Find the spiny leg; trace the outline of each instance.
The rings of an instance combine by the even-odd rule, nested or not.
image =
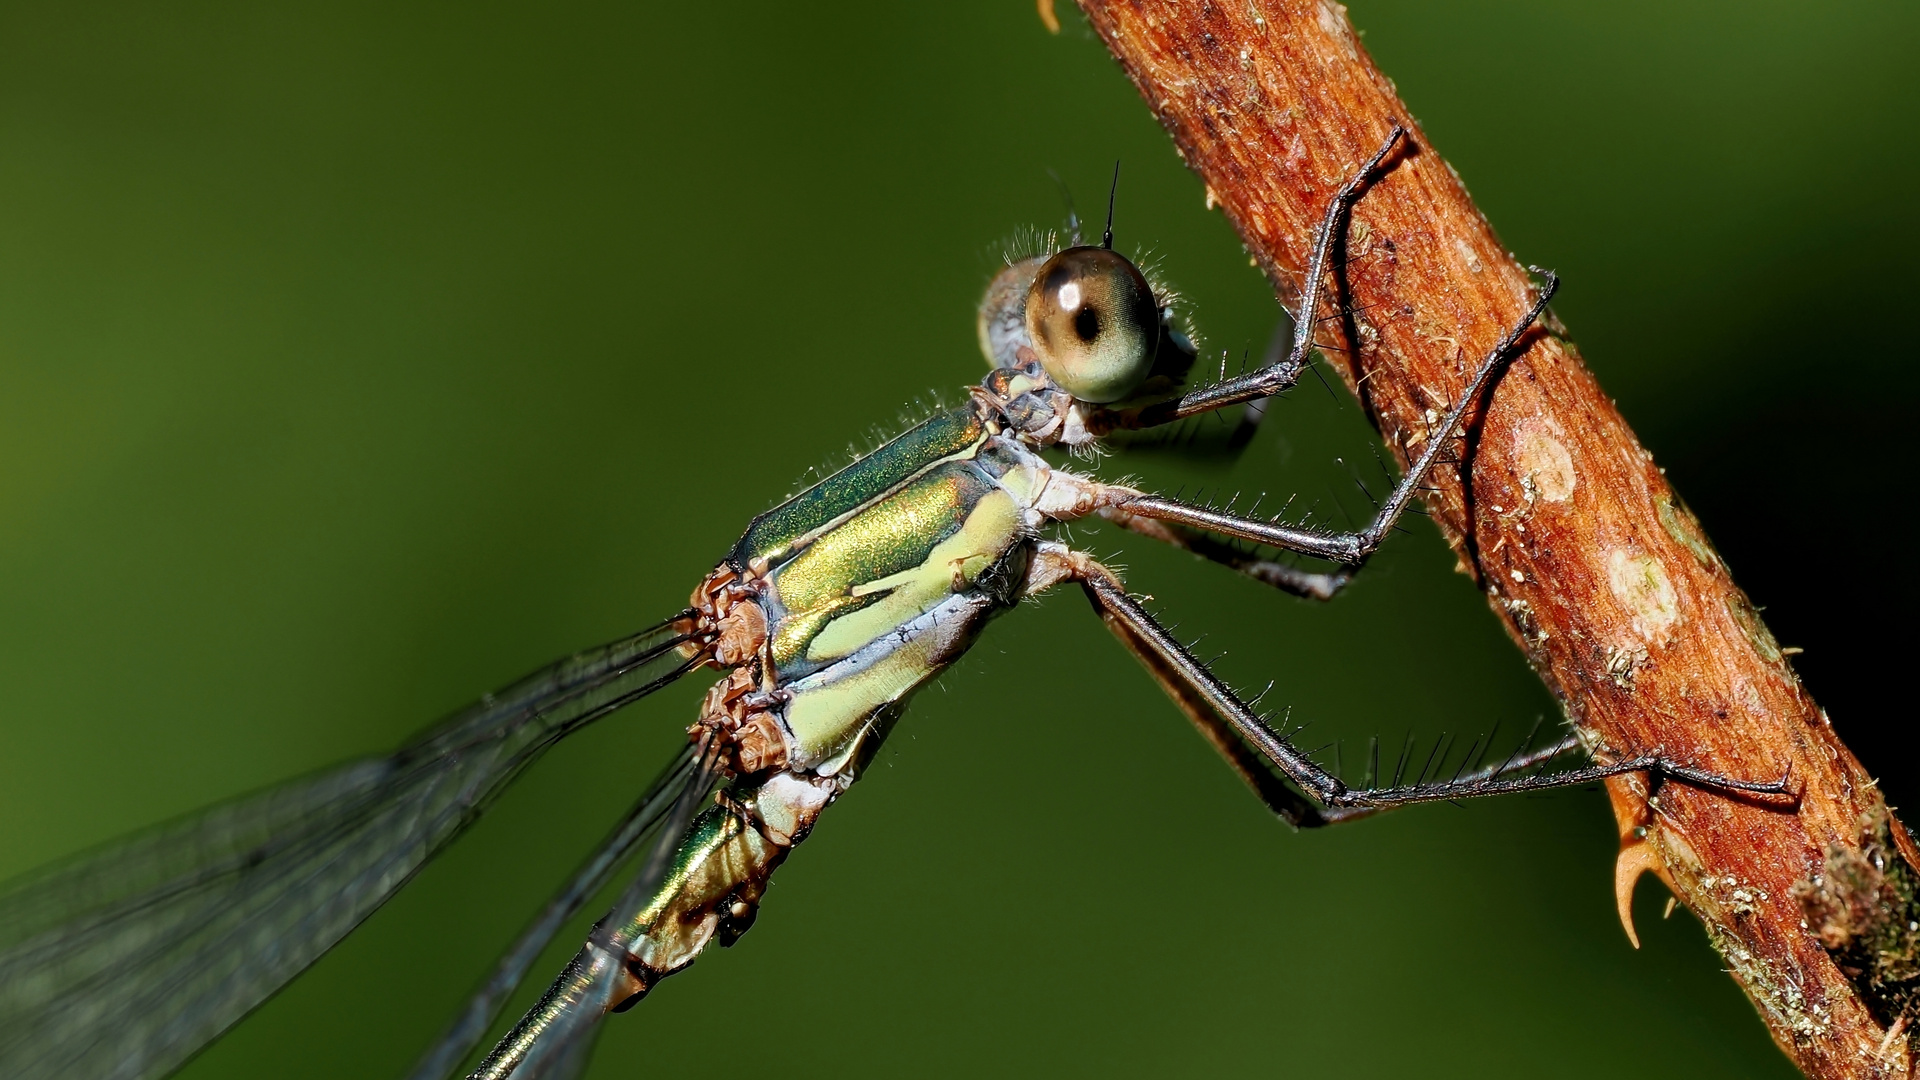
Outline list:
[[[1330,599],[1348,583],[1354,572],[1349,568],[1331,572],[1312,571],[1255,555],[1199,530],[1131,513],[1119,506],[1106,506],[1097,511],[1101,517],[1125,529],[1184,550],[1237,571],[1262,583],[1303,598],[1325,601]]]
[[[1086,485],[1088,495],[1074,508],[1077,513],[1097,513],[1130,529],[1221,562],[1298,595],[1326,600],[1339,591],[1385,540],[1425,484],[1444,449],[1557,290],[1558,278],[1550,272],[1540,271],[1545,282],[1525,316],[1506,333],[1483,360],[1469,384],[1427,440],[1423,451],[1381,504],[1372,522],[1357,532],[1333,533],[1257,519],[1077,477],[1073,480]],[[1210,546],[1193,543],[1189,529],[1292,551],[1345,565],[1347,570],[1317,575],[1268,561],[1258,572],[1248,569],[1255,561],[1223,545]],[[1176,527],[1157,530],[1148,526],[1160,524]]]
[[[1611,764],[1595,764],[1548,775],[1512,775],[1523,767],[1517,761],[1444,781],[1362,789],[1351,788],[1270,727],[1237,695],[1200,662],[1127,593],[1116,575],[1096,560],[1057,544],[1043,544],[1037,554],[1029,592],[1066,580],[1078,581],[1103,617],[1125,629],[1129,645],[1152,655],[1151,671],[1183,688],[1179,699],[1202,703],[1251,749],[1322,807],[1336,811],[1360,808],[1382,809],[1401,805],[1579,786],[1635,771],[1716,790],[1768,796],[1788,795],[1788,777],[1770,783],[1739,780],[1676,762],[1659,753],[1643,754]],[[1554,752],[1572,748],[1563,742]]]
[[[1100,509],[1100,516],[1121,527],[1220,564],[1270,586],[1303,598],[1328,600],[1346,584],[1347,571],[1316,572],[1266,558],[1201,531],[1125,513],[1114,506]],[[1265,396],[1247,402],[1240,417],[1225,439],[1225,454],[1236,458],[1254,440],[1275,399]],[[1275,326],[1259,363],[1262,368],[1275,366],[1286,356],[1298,334],[1290,315]],[[1225,353],[1221,362],[1221,379],[1226,379]]]
[[[1253,441],[1270,413],[1274,397],[1257,397],[1244,403],[1239,418],[1229,428],[1208,430],[1203,438],[1183,433],[1159,442],[1129,443],[1120,448],[1129,453],[1142,446],[1182,458],[1205,458],[1228,460],[1239,457]],[[1297,330],[1290,311],[1277,320],[1254,371],[1280,365],[1293,346]],[[1220,358],[1219,379],[1227,379],[1227,353],[1223,351]],[[1187,428],[1188,434],[1198,429]],[[1247,371],[1243,361],[1242,374]]]
[[[1253,752],[1189,685],[1177,678],[1125,624],[1095,604],[1095,608],[1117,639],[1142,663],[1167,695],[1249,789],[1275,815],[1294,828],[1316,828],[1373,816],[1391,807],[1322,807],[1303,796],[1271,769],[1265,759]],[[1483,778],[1524,772],[1578,748],[1578,740],[1570,735],[1548,746],[1519,751],[1497,764],[1478,769],[1460,779]]]
[[[1096,604],[1095,609],[1113,634],[1144,666],[1167,695],[1249,789],[1277,816],[1295,828],[1324,826],[1376,813],[1372,808],[1333,809],[1320,807],[1290,787],[1226,725],[1193,689],[1161,661],[1158,655],[1135,635],[1129,626]]]
[[[1102,410],[1093,416],[1090,426],[1103,430],[1151,428],[1214,410],[1270,397],[1294,386],[1306,368],[1334,246],[1352,210],[1388,158],[1407,133],[1405,128],[1394,122],[1386,139],[1372,156],[1330,200],[1317,234],[1301,292],[1299,310],[1294,320],[1294,343],[1285,358],[1250,372],[1196,389],[1173,399],[1138,408]]]

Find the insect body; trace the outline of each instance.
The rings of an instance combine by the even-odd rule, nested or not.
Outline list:
[[[1053,526],[1089,516],[1226,561],[1262,581],[1311,597],[1333,596],[1384,539],[1481,393],[1521,342],[1553,291],[1552,279],[1478,365],[1467,388],[1367,528],[1334,534],[1243,516],[1102,482],[1049,462],[1044,449],[1087,447],[1114,430],[1154,427],[1286,390],[1303,372],[1333,239],[1364,186],[1405,134],[1399,127],[1328,207],[1303,291],[1296,343],[1287,358],[1233,379],[1181,391],[1193,355],[1144,275],[1105,241],[1012,263],[989,285],[978,328],[992,370],[961,405],[937,414],[754,521],[677,616],[623,640],[559,663],[490,698],[386,758],[351,764],[242,799],[30,878],[0,897],[0,1073],[10,1077],[153,1077],[165,1075],[317,958],[376,908],[551,742],[701,666],[724,669],[690,730],[691,744],[526,931],[413,1075],[443,1078],[467,1058],[551,935],[635,853],[641,869],[551,988],[470,1075],[485,1078],[571,1077],[584,1065],[601,1018],[633,1004],[716,940],[729,945],[751,925],[772,873],[858,775],[913,692],[965,653],[985,622],[1023,598],[1078,583],[1108,625],[1275,813],[1296,825],[1324,825],[1400,804],[1581,783],[1627,771],[1650,771],[1697,784],[1768,793],[1781,787],[1726,779],[1646,754],[1542,777],[1524,770],[1573,746],[1568,740],[1446,782],[1354,790],[1274,731],[1131,598],[1111,570],[1053,537]],[[1213,536],[1303,553],[1339,566],[1321,573],[1245,556]]]
[[[680,648],[700,662],[732,668],[707,696],[693,734],[725,770],[743,779],[696,821],[664,880],[672,883],[627,917],[629,925],[589,941],[554,991],[499,1047],[476,1076],[515,1076],[567,1041],[548,1032],[572,1024],[584,1000],[603,1010],[622,1007],[692,960],[712,937],[730,944],[750,922],[769,875],[832,800],[849,786],[912,692],[961,656],[990,616],[1087,568],[1064,546],[1039,539],[1048,525],[1087,515],[1130,494],[1051,467],[1035,446],[1087,426],[1048,368],[1098,395],[1125,398],[1151,374],[1166,328],[1145,280],[1130,262],[1104,248],[1078,248],[1014,264],[996,278],[981,317],[989,357],[1008,359],[965,404],[931,417],[840,472],[754,520],[725,561],[696,589]]]

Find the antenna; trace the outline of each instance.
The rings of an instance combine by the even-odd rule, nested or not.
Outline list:
[[[1067,184],[1053,168],[1047,168],[1047,173],[1055,181],[1067,212],[1067,223],[1071,238],[1070,246],[1081,247],[1081,224],[1076,212],[1071,192]]]
[[[1108,250],[1112,250],[1113,233],[1112,226],[1115,200],[1117,196],[1117,188],[1120,170],[1120,161],[1116,160],[1112,184],[1110,191],[1108,214],[1102,240],[1102,247]]]

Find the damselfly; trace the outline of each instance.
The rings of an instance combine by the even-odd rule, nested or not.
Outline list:
[[[1188,388],[1196,357],[1160,291],[1113,246],[1111,201],[1100,245],[1072,244],[1013,261],[989,283],[977,326],[992,371],[968,396],[753,521],[679,614],[528,676],[386,757],[353,763],[204,812],[26,879],[0,900],[0,1073],[19,1078],[164,1076],[333,946],[474,819],[506,785],[554,742],[700,668],[721,669],[678,756],[522,935],[414,1074],[442,1078],[466,1061],[554,932],[627,863],[638,861],[630,883],[548,991],[470,1075],[484,1078],[576,1076],[605,1015],[627,1009],[716,940],[729,945],[751,926],[772,873],[867,764],[915,690],[960,658],[986,621],[1026,597],[1078,585],[1109,627],[1268,808],[1295,827],[1329,825],[1404,804],[1561,787],[1634,771],[1722,789],[1778,794],[1784,785],[1725,778],[1649,753],[1541,775],[1533,767],[1577,747],[1570,738],[1446,776],[1390,771],[1383,785],[1352,787],[1294,743],[1169,632],[1105,565],[1064,541],[1059,527],[1091,517],[1224,563],[1266,584],[1318,600],[1336,595],[1392,531],[1482,395],[1526,343],[1557,284],[1552,274],[1501,340],[1483,344],[1469,382],[1367,525],[1354,532],[1326,532],[1098,481],[1043,451],[1091,451],[1111,434],[1152,429],[1287,391],[1303,375],[1345,217],[1407,136],[1397,125],[1329,204],[1314,243],[1290,351],[1257,370]],[[1331,567],[1308,571],[1237,544],[1305,555]]]

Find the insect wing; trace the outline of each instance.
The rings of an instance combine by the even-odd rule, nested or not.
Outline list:
[[[717,781],[718,751],[711,742],[702,741],[694,756],[698,762],[681,781],[647,856],[611,911],[598,922],[592,935],[540,999],[496,1045],[467,1080],[556,1080],[575,1076],[585,1067],[603,1017],[621,1007],[631,987],[622,970],[634,942],[627,935],[642,911],[653,906],[699,809]],[[417,1071],[413,1080],[426,1080]]]
[[[575,1080],[584,1074],[592,1056],[601,1027],[594,1025],[575,1036],[563,1050],[545,1067],[526,1080]]]
[[[409,1080],[444,1080],[468,1057],[554,935],[581,910],[585,903],[608,884],[616,870],[634,854],[682,799],[684,791],[697,774],[696,752],[689,748],[649,788],[568,881],[547,903],[499,959],[493,971],[409,1076]],[[583,1047],[591,1047],[592,1036],[579,1041]],[[582,1051],[578,1058],[583,1065],[588,1054]]]
[[[0,893],[0,1077],[134,1080],[166,1075],[319,958],[390,896],[481,812],[516,774],[558,738],[665,685],[698,665],[679,649],[692,640],[688,612],[636,634],[551,665],[431,729],[389,756],[352,762],[273,787],[116,842],[17,881]]]

